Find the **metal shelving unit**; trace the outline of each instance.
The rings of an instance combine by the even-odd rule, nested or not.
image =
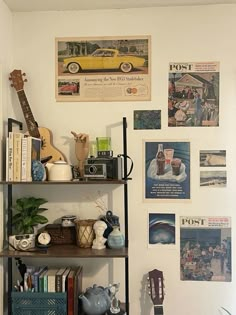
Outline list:
[[[11,299],[12,283],[12,267],[13,265],[12,260],[18,258],[30,257],[31,258],[63,258],[67,257],[76,258],[125,258],[125,301],[124,305],[127,315],[129,315],[129,270],[128,241],[128,190],[127,155],[127,122],[125,117],[123,117],[123,148],[124,170],[124,180],[86,180],[80,181],[58,182],[13,182],[1,181],[0,183],[7,186],[7,209],[6,209],[8,217],[7,230],[7,236],[11,235],[12,231],[12,208],[13,186],[22,185],[46,185],[50,186],[65,185],[124,185],[124,213],[125,247],[121,249],[109,249],[107,248],[103,250],[82,249],[74,245],[67,246],[57,245],[52,246],[45,251],[34,252],[24,251],[26,252],[8,250],[8,244],[5,249],[0,253],[0,257],[4,257],[7,258],[8,273],[8,315],[12,315],[12,303]],[[19,129],[23,130],[23,124],[20,122],[13,119],[8,119],[8,131],[12,131],[13,125],[14,124],[18,125]]]

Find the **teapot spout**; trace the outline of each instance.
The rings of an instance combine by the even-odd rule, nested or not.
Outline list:
[[[83,307],[86,309],[90,307],[91,303],[87,297],[83,294],[80,294],[79,297],[80,300],[81,298],[83,305]]]

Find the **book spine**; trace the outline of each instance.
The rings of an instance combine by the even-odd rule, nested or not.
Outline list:
[[[28,141],[26,137],[25,137],[23,138],[22,139],[22,146],[21,163],[21,181],[27,181],[27,147]]]
[[[6,168],[5,178],[7,182],[9,179],[9,169],[8,165],[9,161],[9,137],[7,137],[6,140],[6,165],[5,163],[6,167],[5,170]]]
[[[21,142],[23,134],[21,133],[14,133],[13,136],[13,180],[16,181],[21,181]]]
[[[13,132],[9,132],[8,149],[8,179],[9,181],[13,181]]]
[[[68,315],[74,315],[74,276],[70,277],[68,277],[67,288],[68,306]]]
[[[67,268],[63,274],[62,277],[62,292],[65,292],[66,290],[66,288],[67,278],[70,271],[70,268]]]
[[[40,277],[39,280],[39,292],[44,292],[44,277]]]
[[[56,274],[55,279],[55,292],[62,292],[62,275],[58,274]]]
[[[27,164],[26,173],[26,180],[28,181],[32,181],[31,168],[31,158],[32,142],[32,138],[33,137],[29,136],[27,138],[27,157],[26,166]]]
[[[55,274],[50,274],[49,272],[48,277],[48,292],[55,292]]]
[[[32,281],[33,279],[33,284],[34,292],[39,292],[39,272],[35,272],[32,277],[33,278]]]
[[[44,280],[44,288],[43,292],[48,292],[48,277],[46,273],[43,278]]]

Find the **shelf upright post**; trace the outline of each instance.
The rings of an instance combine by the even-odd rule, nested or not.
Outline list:
[[[8,216],[7,229],[7,237],[12,234],[12,185],[8,184],[7,189],[7,212]],[[12,258],[9,257],[8,260],[8,315],[11,315],[12,313],[11,290],[12,292]],[[18,125],[20,130],[23,130],[23,123],[14,119],[10,118],[8,118],[8,133],[13,131],[13,124],[14,124]]]
[[[127,124],[126,117],[123,117],[123,147],[124,167],[124,180],[125,178],[126,182],[124,185],[124,209],[125,229],[125,247],[128,248],[128,242],[129,244],[128,237],[128,199],[127,170]],[[125,289],[126,309],[126,314],[129,315],[129,258],[128,255],[125,259]]]

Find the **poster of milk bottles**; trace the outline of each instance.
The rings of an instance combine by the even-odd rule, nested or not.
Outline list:
[[[184,281],[214,281],[229,282],[231,281],[232,267],[231,254],[232,250],[231,239],[231,218],[226,216],[213,216],[209,217],[205,216],[193,216],[189,217],[180,217],[180,278]]]
[[[145,200],[162,199],[180,199],[185,200],[190,199],[190,142],[172,141],[174,142],[160,141],[145,141]]]
[[[219,62],[183,62],[181,63],[169,63],[169,70],[168,101],[168,127],[214,127],[219,126],[219,87],[220,81]]]

